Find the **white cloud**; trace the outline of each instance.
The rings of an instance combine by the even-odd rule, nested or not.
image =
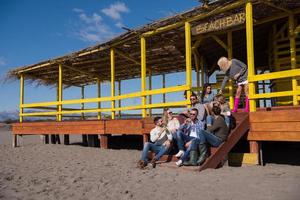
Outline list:
[[[115,20],[120,20],[122,19],[121,14],[122,13],[126,13],[130,12],[129,8],[124,4],[126,3],[121,2],[117,2],[113,4],[112,4],[107,8],[102,9],[101,12]]]
[[[125,27],[124,26],[124,24],[122,22],[118,22],[114,25],[119,28]]]
[[[102,42],[106,40],[110,39],[115,36],[115,34],[108,25],[104,23],[102,18],[99,14],[95,13],[94,13],[90,15],[86,14],[84,10],[78,9],[73,9],[74,12],[78,13],[79,22],[75,25],[75,29],[74,34],[80,39],[84,41],[93,42]]]
[[[79,13],[84,12],[84,10],[77,8],[73,8],[72,11]]]
[[[2,66],[6,65],[6,59],[4,57],[0,57],[0,66]]]

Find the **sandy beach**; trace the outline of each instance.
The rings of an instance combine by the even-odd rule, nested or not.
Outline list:
[[[22,146],[14,149],[11,146],[11,132],[3,126],[0,131],[0,199],[7,199],[11,200],[18,199],[89,199],[173,199],[242,199],[246,200],[259,199],[298,200],[300,196],[300,166],[282,165],[269,164],[265,166],[224,167],[217,170],[206,170],[200,173],[192,172],[184,172],[162,166],[158,166],[154,169],[149,168],[144,170],[137,169],[136,164],[141,152],[137,150],[105,150],[77,145],[43,145],[38,135],[23,137]],[[80,142],[80,137],[71,138],[71,142]]]

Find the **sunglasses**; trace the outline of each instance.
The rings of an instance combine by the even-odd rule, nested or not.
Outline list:
[[[194,113],[190,113],[190,115],[197,115]]]
[[[172,114],[172,112],[167,112],[167,114]]]
[[[190,100],[196,100],[196,98],[190,98]]]

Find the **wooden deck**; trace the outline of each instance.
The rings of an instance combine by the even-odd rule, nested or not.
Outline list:
[[[244,139],[248,140],[250,145],[250,154],[253,153],[258,156],[259,150],[255,150],[257,148],[257,144],[262,141],[285,141],[300,142],[300,107],[284,107],[268,109],[260,109],[256,112],[252,113],[246,113],[240,112],[234,114],[238,125],[232,131],[227,141],[218,148],[211,148],[211,155],[202,166],[196,170],[203,170],[207,168],[215,168],[227,157],[229,152],[239,140]],[[126,119],[104,120],[82,121],[43,122],[26,122],[13,124],[13,128],[12,131],[15,137],[18,135],[54,135],[61,134],[67,136],[72,134],[93,135],[100,135],[100,148],[108,148],[109,140],[109,136],[114,134],[131,135],[139,135],[143,137],[143,142],[148,142],[150,130],[154,127],[153,119],[149,118],[145,118],[143,119]],[[177,160],[171,155],[162,157],[162,161],[173,162]]]

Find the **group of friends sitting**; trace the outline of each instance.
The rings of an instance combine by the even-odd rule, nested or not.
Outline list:
[[[205,84],[200,97],[193,93],[190,96],[191,108],[180,113],[178,117],[174,117],[172,111],[169,109],[165,109],[163,117],[155,117],[154,120],[155,128],[150,131],[150,142],[146,142],[144,145],[142,154],[140,159],[138,162],[138,167],[143,169],[150,163],[154,169],[158,160],[164,155],[169,153],[173,149],[179,149],[175,156],[179,159],[176,163],[177,167],[184,166],[198,166],[204,163],[208,155],[208,146],[219,147],[227,138],[231,127],[231,111],[222,92],[229,78],[236,80],[237,90],[234,105],[232,112],[237,112],[237,108],[239,103],[239,99],[242,89],[244,89],[246,96],[246,105],[245,112],[249,112],[248,93],[247,66],[240,61],[235,59],[229,60],[225,57],[221,57],[218,61],[221,70],[225,72],[225,76],[222,85],[221,89],[217,95],[212,92],[212,88],[210,84]],[[155,156],[150,160],[148,160],[148,155],[149,151],[154,152]],[[187,96],[185,92],[185,99]]]

